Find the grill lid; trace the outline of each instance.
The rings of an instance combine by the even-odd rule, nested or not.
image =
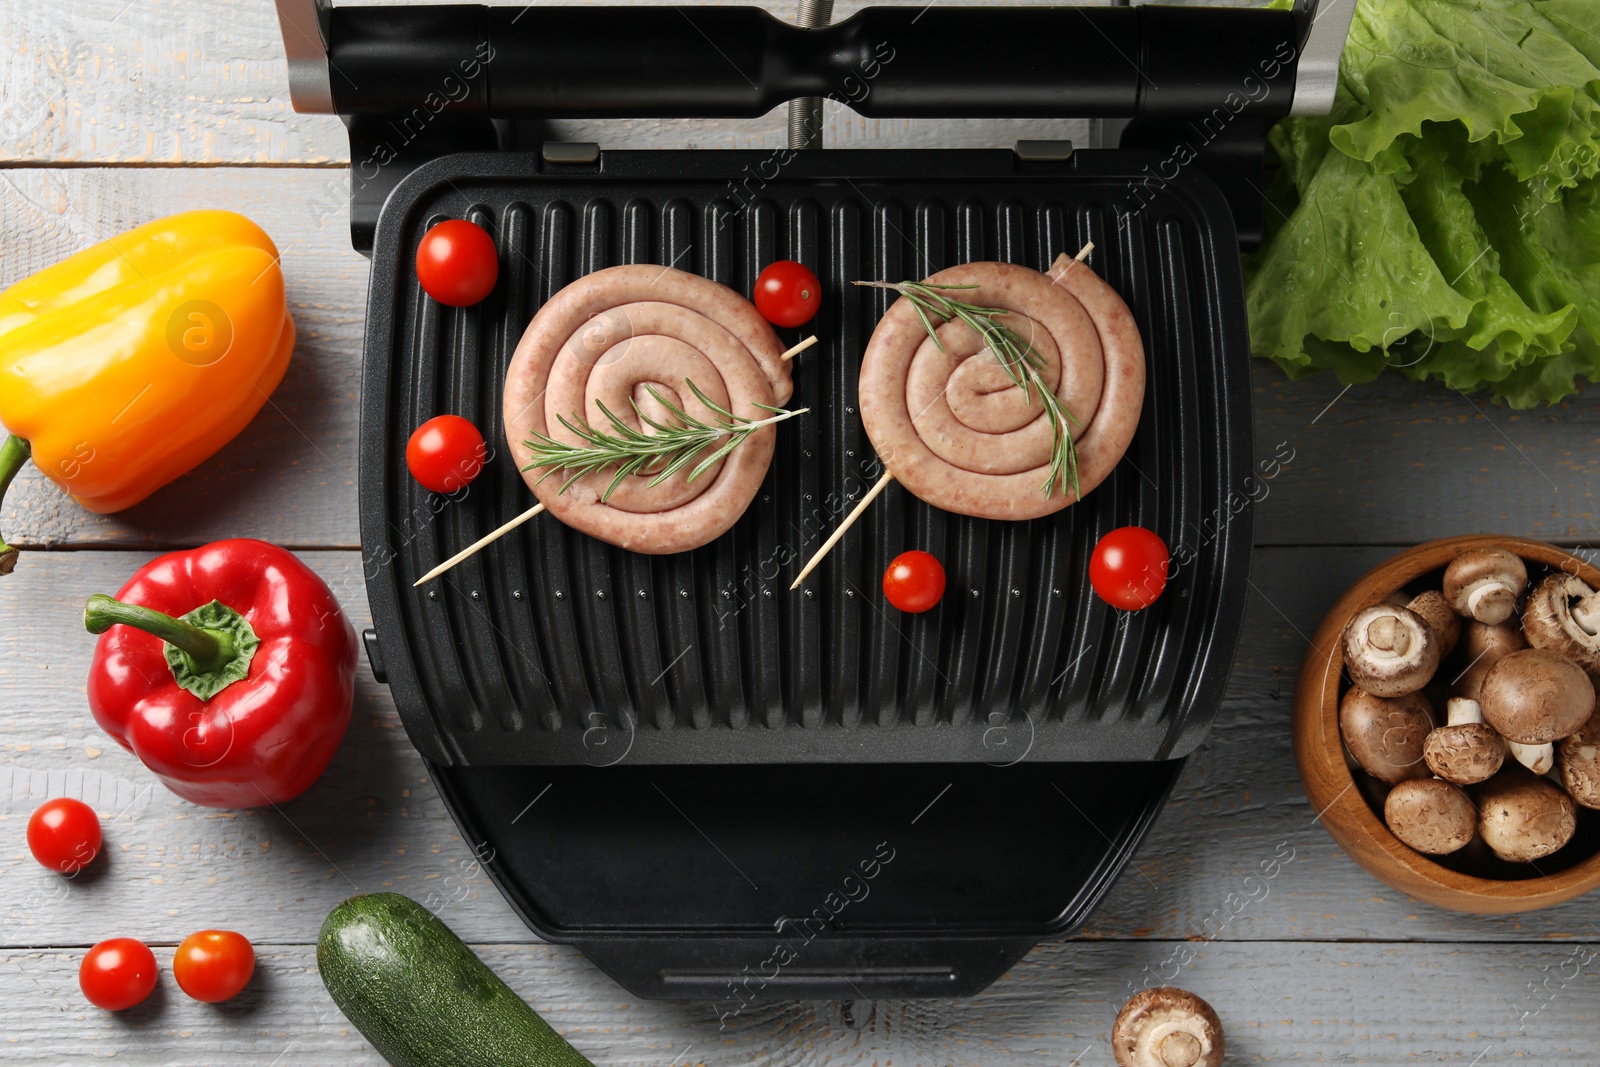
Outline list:
[[[444,764],[903,762],[1151,760],[1185,755],[1199,742],[1220,702],[1241,619],[1250,540],[1249,361],[1235,229],[1213,184],[1190,173],[1154,185],[1139,152],[1079,152],[1066,159],[1024,159],[1007,151],[861,151],[772,154],[753,152],[606,152],[570,165],[523,153],[456,154],[425,165],[397,188],[379,222],[369,298],[361,444],[361,517],[370,598],[388,681],[411,738],[426,757]],[[815,268],[826,290],[821,316],[805,328],[822,340],[796,362],[794,405],[813,411],[779,427],[777,453],[756,501],[729,534],[694,552],[657,558],[624,552],[540,516],[420,591],[410,584],[428,569],[533,503],[499,437],[501,393],[509,356],[539,303],[575,277],[620,262],[668,262],[748,293],[760,266],[783,257]],[[893,485],[799,592],[788,581],[880,470],[857,413],[858,359],[889,295],[849,284],[857,278],[919,278],[953,263],[992,258],[1039,268],[1093,240],[1092,266],[1126,298],[1144,338],[1150,375],[1139,433],[1120,468],[1085,500],[1048,518],[1008,524],[948,514]],[[451,310],[423,297],[410,265],[424,229],[442,217],[471,217],[494,232],[503,260],[500,286],[481,306]],[[1115,613],[1090,591],[1088,557],[1101,534],[1128,523],[1151,527],[1171,545],[1177,568],[1162,599],[1142,613]],[[428,495],[405,472],[404,443],[412,427],[444,410],[472,417],[498,452],[459,500]],[[951,586],[935,611],[906,617],[884,606],[877,585],[888,560],[910,546],[930,550],[944,562]]]
[[[335,7],[331,0],[277,0],[296,111],[341,115],[351,131],[351,235],[356,249],[370,253],[378,211],[397,182],[418,165],[453,151],[534,147],[550,138],[549,119],[583,117],[759,117],[786,99],[829,97],[868,117],[1049,117],[1106,119],[1107,143],[1158,150],[1167,165],[1196,166],[1218,183],[1231,205],[1240,239],[1251,245],[1261,237],[1263,153],[1267,126],[1284,114],[1323,114],[1331,109],[1340,55],[1356,0],[1296,0],[1292,11],[1181,5],[1064,5],[868,7],[826,27],[798,27],[754,6],[597,6],[367,3]],[[1001,46],[973,49],[975,38]]]

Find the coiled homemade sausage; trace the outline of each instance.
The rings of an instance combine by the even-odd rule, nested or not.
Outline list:
[[[653,420],[666,423],[672,419],[648,392],[647,385],[691,415],[712,423],[717,417],[695,398],[685,383],[690,380],[715,403],[743,418],[757,420],[770,416],[756,404],[782,406],[792,394],[792,379],[780,340],[748,300],[719,283],[659,265],[626,265],[594,272],[561,289],[539,310],[525,332],[508,368],[503,410],[508,446],[520,469],[530,464],[535,432],[578,447],[586,444],[559,421],[584,419],[603,432],[610,426],[598,403],[644,433],[654,433],[635,416],[630,398]],[[524,479],[549,512],[568,525],[626,549],[654,555],[685,551],[715,540],[739,519],[759,488],[772,458],[777,426],[762,427],[716,465],[689,482],[690,462],[657,487],[649,487],[650,473],[629,476],[604,502],[600,498],[613,478],[610,470],[588,474],[561,492],[567,474],[545,468],[523,470]]]
[[[1143,403],[1145,367],[1143,346],[1129,309],[1113,289],[1085,265],[1062,254],[1047,275],[1006,263],[978,262],[950,268],[927,278],[926,285],[977,285],[947,294],[963,302],[1010,310],[1001,321],[1033,345],[1044,361],[1039,373],[1075,420],[1070,433],[1076,445],[1079,493],[1043,490],[1050,472],[1053,430],[1043,405],[1016,386],[973,329],[956,320],[935,326],[945,352],[930,338],[912,303],[903,297],[892,304],[873,333],[863,358],[859,389],[862,422],[881,459],[899,482],[925,502],[949,511],[991,519],[1028,520],[1060,510],[1100,484],[1122,458],[1135,433]]]

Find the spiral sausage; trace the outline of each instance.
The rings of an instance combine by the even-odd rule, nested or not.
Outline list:
[[[755,405],[784,405],[792,394],[792,380],[779,339],[749,301],[719,283],[659,265],[627,265],[596,271],[563,288],[539,310],[523,335],[508,369],[503,411],[508,446],[520,469],[529,465],[536,432],[573,446],[585,444],[559,421],[582,418],[603,431],[609,424],[598,404],[645,433],[654,432],[635,417],[631,398],[651,420],[666,422],[671,418],[649,394],[649,385],[690,415],[711,422],[716,418],[685,386],[689,379],[714,402],[741,417],[756,420],[770,415]],[[604,502],[600,499],[614,475],[609,470],[590,473],[562,491],[566,475],[543,467],[523,471],[524,478],[548,511],[572,527],[626,549],[653,555],[685,551],[715,540],[739,519],[759,488],[773,455],[776,425],[756,430],[742,445],[690,483],[692,462],[652,489],[649,473],[630,476]]]
[[[969,263],[939,272],[926,280],[929,285],[977,285],[950,293],[962,301],[1011,311],[1002,321],[1031,343],[1043,359],[1041,375],[1076,421],[1073,427],[1080,492],[1042,491],[1049,473],[1054,431],[1041,403],[1024,395],[970,327],[956,320],[936,326],[944,352],[932,341],[911,302],[902,297],[891,306],[874,331],[863,358],[859,388],[862,421],[876,451],[896,478],[923,501],[946,510],[985,518],[1015,520],[1035,518],[1063,509],[1104,480],[1125,453],[1136,429],[1143,402],[1145,367],[1142,343],[1128,307],[1089,267],[1062,255],[1045,275],[1024,267],[992,262]]]

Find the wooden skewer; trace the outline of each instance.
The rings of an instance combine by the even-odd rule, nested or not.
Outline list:
[[[790,587],[790,591],[796,589],[830,551],[866,509],[888,486],[894,479],[893,471],[886,471],[879,480],[865,495],[805,565]]]
[[[435,567],[413,583],[414,587],[421,585],[446,572],[491,543],[545,510],[545,505],[540,503],[505,523]]]
[[[818,342],[818,337],[815,335],[811,335],[806,338],[787,350],[781,354],[781,360],[788,361]]]

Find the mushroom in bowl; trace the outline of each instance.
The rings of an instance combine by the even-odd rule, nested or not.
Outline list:
[[[1573,662],[1544,648],[1529,648],[1509,654],[1495,664],[1484,677],[1479,698],[1484,720],[1504,738],[1513,756],[1538,775],[1547,772],[1553,763],[1553,742],[1574,733],[1587,722],[1595,709],[1595,692],[1587,675]]]
[[[1410,609],[1387,604],[1379,604],[1365,609],[1349,621],[1343,636],[1345,666],[1355,686],[1374,696],[1393,698],[1416,692],[1431,680],[1440,660],[1440,642],[1424,619]]]
[[[1392,698],[1378,697],[1352,685],[1341,701],[1339,715],[1340,733],[1352,758],[1368,775],[1391,784],[1418,777],[1428,777],[1430,772],[1425,760],[1425,743],[1434,725],[1431,708],[1421,694],[1411,693]]]
[[[1484,722],[1481,706],[1475,699],[1451,698],[1447,703],[1447,724],[1433,730],[1424,740],[1423,757],[1430,771],[1440,780],[1459,785],[1471,785],[1487,780],[1500,770],[1506,754],[1506,744],[1500,735]]]
[[[1512,764],[1479,790],[1479,830],[1486,844],[1501,858],[1514,862],[1529,862],[1549,856],[1567,844],[1576,832],[1576,805],[1567,793],[1550,781]]]
[[[1527,583],[1527,571],[1522,559],[1504,548],[1487,547],[1463,553],[1452,560],[1445,570],[1442,581],[1442,593],[1459,615],[1490,625],[1499,624],[1510,618]]]
[[[1550,650],[1571,660],[1592,676],[1600,675],[1600,595],[1576,575],[1559,572],[1548,575],[1530,595],[1523,616],[1523,630],[1530,645]]]
[[[1438,778],[1416,778],[1398,783],[1388,794],[1384,803],[1385,823],[1398,838],[1414,849],[1432,855],[1450,854],[1462,848],[1473,840],[1479,818],[1479,809],[1460,787]]]
[[[1461,670],[1451,678],[1451,695],[1478,700],[1483,680],[1490,669],[1506,656],[1529,646],[1519,626],[1510,622],[1491,625],[1467,619],[1462,628],[1457,660],[1465,660]]]
[[[1583,583],[1560,585],[1565,608],[1581,632],[1588,617],[1585,590],[1600,589],[1600,570],[1556,546],[1509,536],[1470,536],[1422,544],[1386,560],[1350,587],[1326,615],[1304,660],[1295,696],[1294,745],[1302,780],[1317,820],[1353,859],[1391,886],[1437,906],[1485,915],[1525,911],[1567,901],[1600,884],[1600,816],[1590,816],[1586,798],[1600,806],[1600,724],[1593,685],[1578,659],[1560,653],[1540,634],[1537,602],[1551,576],[1571,575]],[[1416,638],[1407,615],[1420,619],[1440,651],[1436,668],[1420,684],[1414,674],[1402,683],[1417,700],[1437,710],[1440,724],[1427,723],[1420,768],[1409,764],[1418,718],[1390,713],[1387,743],[1400,757],[1364,763],[1356,751],[1362,736],[1351,728],[1352,711],[1375,705],[1365,664],[1352,669],[1346,654],[1363,651],[1356,632],[1396,650],[1389,626]],[[1515,751],[1538,767],[1562,758],[1563,779],[1541,779],[1512,757]],[[1514,825],[1533,835],[1532,848],[1510,842]],[[1505,800],[1541,799],[1538,812]],[[1445,652],[1453,623],[1459,631],[1454,650]],[[1442,599],[1456,619],[1435,613]],[[1366,634],[1379,617],[1393,620]]]

